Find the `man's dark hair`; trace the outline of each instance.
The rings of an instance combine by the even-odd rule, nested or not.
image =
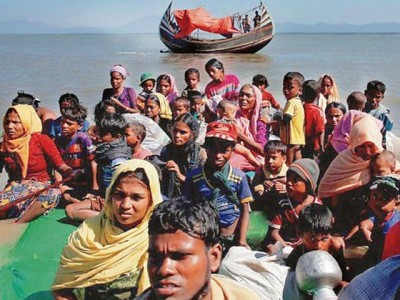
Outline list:
[[[117,137],[119,133],[120,136],[124,136],[126,127],[128,126],[127,122],[123,116],[119,114],[115,113],[117,114],[105,114],[102,119],[98,122],[96,124],[97,127],[101,136],[105,134],[110,133],[113,138]]]
[[[373,81],[368,82],[367,87],[367,91],[376,90],[382,92],[382,94],[384,94],[386,90],[386,87],[384,83],[380,81],[376,80],[371,80]]]
[[[79,103],[79,98],[74,94],[70,93],[66,93],[62,95],[61,95],[59,99],[59,104],[63,103],[64,102],[68,102],[74,106],[78,105]]]
[[[300,233],[309,232],[313,234],[330,234],[332,227],[332,213],[329,208],[323,205],[315,203],[306,206],[301,210],[298,221],[298,230]]]
[[[68,119],[73,120],[71,121],[76,121],[79,125],[83,125],[84,122],[87,116],[87,109],[81,105],[77,104],[79,105],[71,107],[65,109],[62,114],[62,117]]]
[[[23,91],[18,91],[17,96],[17,97],[12,100],[12,106],[21,104],[22,105],[24,104],[33,106],[36,110],[39,106],[39,102],[41,101],[34,96]]]
[[[272,140],[265,144],[264,149],[265,154],[269,153],[267,152],[269,151],[274,152],[278,152],[282,154],[280,155],[284,155],[286,156],[287,151],[287,147],[285,144],[278,140]]]
[[[172,233],[180,230],[193,237],[203,240],[206,246],[210,247],[219,242],[219,230],[218,213],[215,207],[208,201],[196,201],[183,197],[178,197],[161,203],[156,206],[150,218],[148,227],[149,229],[149,235],[168,233]]]
[[[311,103],[314,102],[317,97],[318,99],[320,92],[321,88],[320,83],[314,80],[308,80],[304,82],[302,86],[302,100],[307,103]]]
[[[284,82],[287,81],[291,80],[296,81],[299,85],[301,88],[303,84],[305,79],[303,75],[301,73],[297,72],[289,72],[287,73],[286,73],[283,80]]]

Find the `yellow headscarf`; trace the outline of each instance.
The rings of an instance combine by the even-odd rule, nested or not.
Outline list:
[[[160,93],[153,93],[150,95],[152,95],[156,96],[159,101],[160,105],[160,117],[166,119],[171,120],[172,118],[172,112],[168,101],[165,96]]]
[[[16,154],[18,160],[20,164],[22,171],[22,178],[26,178],[28,164],[29,152],[29,145],[31,134],[36,133],[42,133],[42,123],[35,110],[32,106],[28,105],[17,105],[9,108],[6,114],[3,119],[4,136],[1,146],[2,151]],[[14,109],[19,116],[22,125],[24,130],[24,135],[16,139],[10,139],[6,133],[5,126],[5,119],[10,109]]]
[[[119,166],[113,175],[111,183],[106,192],[105,210],[97,216],[87,220],[75,231],[69,236],[68,243],[64,248],[61,257],[60,264],[52,288],[54,290],[69,288],[87,287],[112,282],[120,276],[138,270],[143,270],[138,287],[139,293],[150,286],[146,268],[148,243],[148,221],[155,206],[162,201],[158,174],[154,166],[146,160],[132,159]],[[113,219],[111,193],[113,187],[120,174],[138,169],[143,168],[149,180],[149,187],[152,199],[152,203],[141,223],[133,229],[125,231],[114,225]]]

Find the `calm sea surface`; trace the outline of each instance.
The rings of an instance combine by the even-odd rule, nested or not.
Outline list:
[[[65,92],[75,93],[92,112],[95,105],[100,99],[104,88],[109,87],[109,68],[115,63],[124,64],[133,75],[127,79],[126,86],[132,86],[139,92],[138,84],[140,75],[144,72],[151,72],[156,75],[169,73],[175,76],[180,91],[185,87],[183,72],[190,67],[197,67],[201,72],[201,85],[203,89],[209,79],[204,70],[205,63],[212,57],[216,57],[224,63],[226,73],[235,73],[242,83],[250,83],[252,76],[258,73],[267,75],[270,83],[270,90],[280,102],[285,103],[281,90],[282,78],[287,71],[300,71],[308,79],[318,79],[322,73],[331,73],[336,80],[341,97],[344,101],[352,91],[364,91],[367,82],[374,79],[382,80],[387,87],[384,103],[391,111],[391,116],[395,123],[395,133],[400,136],[400,81],[399,77],[400,55],[400,35],[390,34],[287,34],[277,35],[270,44],[256,54],[219,54],[215,55],[159,53],[166,49],[156,34],[143,34],[105,35],[0,35],[0,69],[2,74],[0,81],[0,115],[2,116],[19,89],[33,94],[42,100],[42,105],[49,107],[58,112],[58,97]]]

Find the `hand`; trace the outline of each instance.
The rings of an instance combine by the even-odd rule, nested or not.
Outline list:
[[[179,167],[173,160],[169,160],[169,162],[168,160],[165,167],[170,171],[175,171],[176,173],[180,173],[180,171]]]
[[[277,252],[278,250],[278,249],[275,245],[271,244],[267,245],[266,249],[266,253],[271,255]]]
[[[237,246],[245,247],[246,249],[251,250],[251,248],[248,244],[246,240],[239,240]]]
[[[266,186],[266,190],[270,191],[274,185],[272,181],[270,180],[265,180],[264,183],[265,188]]]
[[[274,188],[275,186],[275,190],[280,193],[286,192],[286,185],[280,182],[276,182]]]
[[[122,103],[115,97],[110,97],[110,98],[116,105],[121,106],[122,106]]]

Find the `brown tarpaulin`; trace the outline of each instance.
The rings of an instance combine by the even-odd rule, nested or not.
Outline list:
[[[200,29],[208,32],[222,34],[227,34],[240,33],[233,25],[233,20],[230,16],[222,18],[216,18],[211,16],[209,12],[204,9],[200,7],[192,10],[178,10],[174,11],[174,15],[177,23],[178,23],[180,30],[175,36],[175,38],[181,38],[186,36],[196,29]]]

